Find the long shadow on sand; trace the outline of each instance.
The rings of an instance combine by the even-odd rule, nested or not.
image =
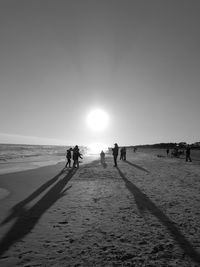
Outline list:
[[[148,198],[148,196],[141,192],[139,188],[137,187],[127,179],[120,169],[117,166],[117,169],[120,175],[124,181],[127,188],[133,195],[135,199],[137,205],[139,205],[138,209],[141,210],[147,210],[151,213],[163,224],[174,239],[179,245],[186,254],[194,261],[199,263],[200,261],[200,254],[194,249],[192,245],[183,235],[180,231],[168,217]]]
[[[107,168],[107,163],[105,161],[101,161],[101,165],[102,165],[104,169]]]
[[[65,177],[61,179],[39,200],[39,201],[30,208],[26,209],[22,206],[18,214],[18,216],[15,222],[11,228],[8,232],[2,239],[0,242],[0,255],[1,255],[6,251],[16,242],[20,239],[21,239],[29,233],[34,227],[40,218],[54,203],[65,195],[65,193],[71,186],[65,189],[64,188],[76,172],[76,169],[71,169]],[[16,217],[16,213],[15,216],[10,215],[12,216],[10,217]]]
[[[29,196],[12,207],[12,213],[6,218],[4,220],[1,224],[1,225],[5,225],[3,224],[7,223],[14,218],[19,216],[20,211],[22,211],[24,206],[36,198],[49,187],[58,180],[59,177],[63,174],[64,170],[61,170],[57,175],[42,185]]]
[[[144,168],[139,166],[140,165],[133,164],[132,162],[125,160],[127,161],[123,161],[126,163],[136,168],[146,172],[149,173],[149,171]]]

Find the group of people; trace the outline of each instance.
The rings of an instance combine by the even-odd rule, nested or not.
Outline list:
[[[79,158],[83,159],[82,158],[82,154],[80,153],[78,145],[77,145],[72,149],[71,147],[68,149],[66,154],[67,162],[65,166],[66,169],[69,165],[69,168],[71,168],[71,159],[73,159],[73,167],[75,168],[79,168]],[[114,167],[117,167],[117,159],[119,152],[119,147],[117,143],[115,143],[113,148],[112,149],[112,153],[114,161]],[[126,147],[122,147],[120,150],[120,160],[122,160],[126,161]],[[186,162],[189,161],[191,162],[192,160],[190,154],[190,148],[189,145],[186,149],[185,153],[186,157],[185,158]],[[103,165],[105,162],[105,152],[102,150],[100,154],[101,162]],[[167,156],[168,156],[170,151],[168,147],[166,150]]]
[[[120,150],[120,160],[124,160],[125,162],[126,158],[126,147],[122,147]]]
[[[112,149],[112,153],[114,161],[114,167],[117,167],[117,159],[119,152],[119,147],[117,143],[115,143],[113,148]],[[126,158],[126,147],[122,147],[120,150],[120,160],[124,160],[125,162]],[[102,150],[100,154],[101,163],[104,164],[105,162],[105,152]]]
[[[188,162],[188,161],[192,162],[191,155],[191,153],[190,149],[191,151],[189,144],[186,148],[185,153],[185,161]],[[177,147],[176,147],[172,150],[171,154],[172,156],[177,157],[178,157],[182,154],[184,154],[184,150],[179,151]],[[167,156],[169,156],[169,152],[170,152],[169,148],[166,149]]]
[[[73,167],[75,168],[79,168],[79,158],[83,159],[82,158],[82,154],[80,153],[78,145],[76,145],[73,149],[71,148],[68,149],[66,155],[67,162],[65,166],[66,169],[69,164],[69,168],[71,168],[71,159],[73,159]]]
[[[187,147],[186,152],[186,162],[189,161],[191,162],[192,160],[190,154],[191,154],[190,151],[190,147]]]
[[[77,144],[74,148],[70,147],[71,148],[67,149],[66,156],[67,161],[65,167],[66,169],[69,165],[69,168],[71,168],[71,159],[73,159],[73,168],[79,168],[79,158],[83,159],[82,158],[82,154],[81,154],[78,146]],[[117,159],[119,151],[119,148],[117,143],[115,143],[114,146],[114,148],[112,148],[112,152],[114,160],[114,167],[117,167]],[[120,160],[126,160],[126,149],[124,146],[120,151]],[[102,150],[100,154],[101,162],[103,165],[105,162],[105,152]]]

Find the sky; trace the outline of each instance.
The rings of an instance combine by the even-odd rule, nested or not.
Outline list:
[[[200,141],[200,107],[199,103],[200,97],[199,85],[200,81],[200,0],[194,0],[53,0],[0,0],[0,143],[15,143],[85,145],[96,143],[127,145],[148,144],[164,142],[184,142],[191,143]],[[87,116],[89,112],[97,107],[108,114],[109,122],[104,131],[93,131],[87,124]]]

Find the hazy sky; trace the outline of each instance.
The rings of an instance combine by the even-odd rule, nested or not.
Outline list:
[[[185,141],[189,143],[200,140],[200,104],[200,30],[200,0],[194,0],[61,0],[0,0],[0,142],[86,144],[94,142],[100,142],[112,145],[116,142],[122,145]],[[98,106],[109,114],[110,122],[106,130],[100,133],[93,132],[87,127],[86,118],[88,111]]]

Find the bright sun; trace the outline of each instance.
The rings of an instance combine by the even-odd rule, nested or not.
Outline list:
[[[87,117],[87,123],[89,127],[91,130],[101,132],[99,131],[104,131],[108,125],[109,118],[107,113],[104,111],[100,109],[95,109],[91,111],[90,111]]]

